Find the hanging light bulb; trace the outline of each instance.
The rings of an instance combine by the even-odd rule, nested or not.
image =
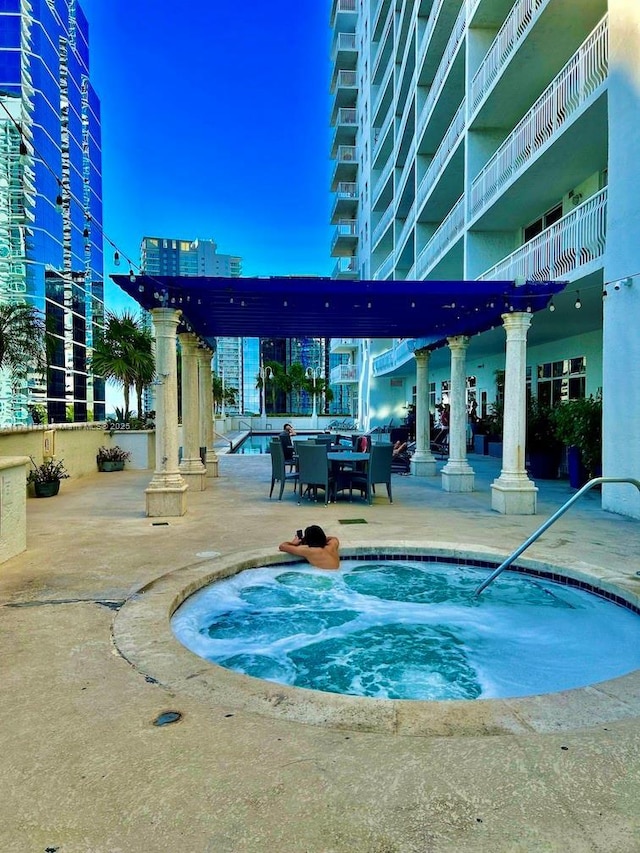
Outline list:
[[[88,227],[85,227],[83,231],[83,236],[84,238],[88,238],[90,235],[90,233]]]
[[[579,291],[577,291],[576,301],[575,302],[574,307],[577,309],[581,309],[582,305],[579,293]]]
[[[118,251],[116,250],[114,254],[114,256],[113,261],[115,266],[119,266],[120,264],[120,255]]]
[[[58,192],[56,199],[56,209],[60,212],[62,211],[62,207],[63,203],[62,195]]]
[[[134,283],[136,281],[136,277],[134,272],[132,268],[130,266],[129,274],[129,278],[130,282]]]
[[[548,309],[550,312],[554,312],[556,309],[553,299],[553,296],[548,307]]]

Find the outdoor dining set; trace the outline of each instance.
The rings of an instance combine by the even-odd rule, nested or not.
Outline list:
[[[300,504],[303,499],[317,500],[320,492],[325,505],[343,496],[352,501],[355,494],[371,504],[375,495],[375,484],[386,484],[388,499],[392,502],[391,480],[393,447],[389,442],[371,443],[371,436],[353,435],[350,439],[334,434],[322,434],[311,437],[296,438],[293,442],[293,454],[287,459],[282,440],[278,436],[271,441],[269,449],[271,455],[272,471],[269,498],[273,493],[275,484],[280,483],[278,500],[282,500],[286,482],[292,482]]]

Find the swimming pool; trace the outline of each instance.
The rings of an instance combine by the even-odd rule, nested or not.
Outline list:
[[[269,453],[269,444],[272,439],[279,437],[280,432],[274,432],[267,433],[251,433],[245,439],[230,452],[233,454],[264,454]],[[316,433],[309,433],[307,437],[318,434]]]
[[[196,655],[242,674],[295,687],[378,699],[461,700],[522,697],[572,689],[624,675],[640,667],[640,619],[634,611],[574,586],[507,571],[478,599],[472,592],[487,573],[476,566],[444,562],[380,559],[371,561],[345,560],[340,571],[328,573],[299,564],[254,569],[212,584],[190,596],[174,614],[170,623],[177,638]]]

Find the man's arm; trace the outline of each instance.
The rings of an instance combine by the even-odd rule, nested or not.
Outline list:
[[[296,536],[294,540],[282,542],[279,546],[279,551],[299,556],[305,556],[308,547],[302,543]]]

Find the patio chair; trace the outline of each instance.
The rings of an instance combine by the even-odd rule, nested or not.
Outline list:
[[[382,444],[372,444],[370,452],[370,457],[366,471],[354,471],[350,481],[350,500],[354,488],[359,489],[363,492],[370,505],[375,493],[375,484],[385,483],[390,503],[393,503],[391,482],[393,447],[390,443]]]
[[[299,443],[298,452],[298,471],[300,488],[298,498],[300,504],[304,493],[312,492],[317,501],[317,489],[322,488],[325,493],[325,506],[331,500],[334,486],[334,479],[331,473],[327,457],[328,445],[312,444],[308,442]],[[303,485],[308,488],[303,492]]]
[[[280,490],[278,500],[282,500],[283,493],[286,482],[294,482],[294,493],[297,489],[298,477],[298,471],[293,471],[287,472],[283,449],[279,437],[271,441],[269,448],[271,458],[272,466],[271,485],[269,495],[270,500],[277,480],[280,484]]]

